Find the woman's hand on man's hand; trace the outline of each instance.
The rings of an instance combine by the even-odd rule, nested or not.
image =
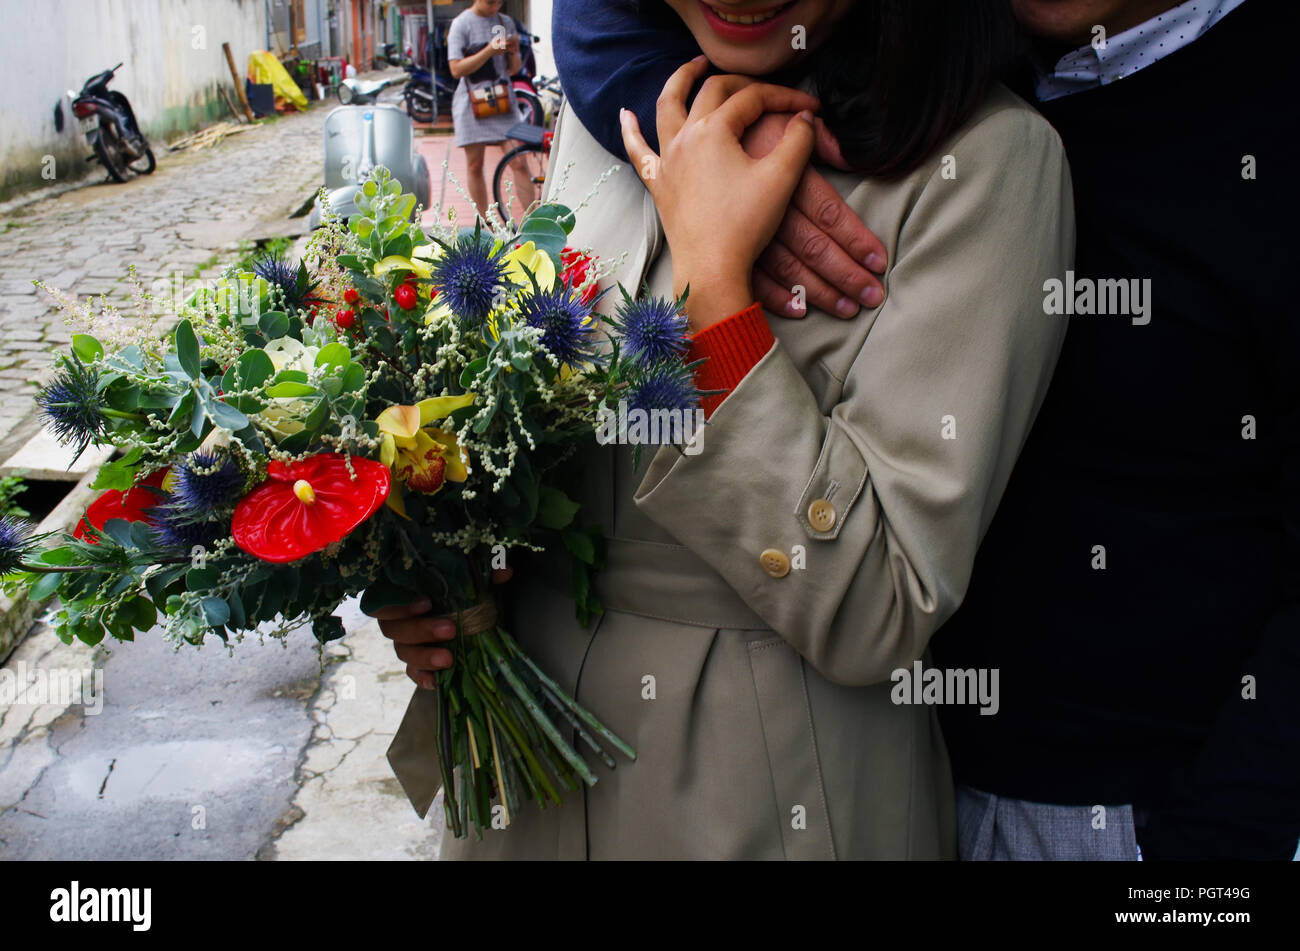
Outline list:
[[[381,632],[393,642],[396,656],[407,664],[406,675],[421,688],[433,689],[437,671],[450,667],[454,661],[451,652],[438,644],[454,639],[456,635],[456,625],[454,619],[429,614],[434,608],[427,598],[409,604],[393,606],[376,611],[372,616],[378,620]],[[513,576],[513,569],[493,569],[492,580],[494,584],[503,584]]]
[[[801,91],[735,76],[715,76],[705,80],[688,113],[686,103],[690,92],[708,67],[702,55],[677,70],[665,85],[657,104],[657,126],[661,150],[657,155],[644,140],[634,114],[624,109],[621,114],[624,144],[656,204],[673,257],[675,293],[692,290],[686,306],[692,329],[699,330],[753,303],[751,273],[760,256],[776,234],[816,143],[812,111],[819,107],[816,98]],[[750,157],[740,143],[748,128],[768,112],[793,112],[777,145],[761,159]]]
[[[690,90],[707,69],[707,61],[700,57],[680,69],[669,79],[659,100],[657,120],[663,155],[656,155],[643,140],[634,114],[623,113],[624,144],[656,201],[676,261],[691,261],[689,269],[674,267],[678,293],[689,283],[693,292],[687,306],[696,330],[758,300],[769,310],[787,317],[802,317],[809,306],[846,317],[855,316],[860,305],[875,307],[883,300],[883,287],[872,272],[884,272],[886,249],[847,206],[836,190],[804,161],[791,185],[791,161],[777,151],[796,140],[806,153],[807,132],[792,125],[800,111],[816,108],[816,100],[807,94],[738,76],[714,76],[705,82],[688,114],[685,106]],[[812,120],[816,153],[831,164],[844,165],[837,144],[820,120]],[[735,279],[735,254],[749,255],[754,234],[769,237],[753,259],[746,281]],[[719,209],[729,209],[728,221],[739,225],[719,232]],[[773,198],[786,197],[774,225],[772,219]]]

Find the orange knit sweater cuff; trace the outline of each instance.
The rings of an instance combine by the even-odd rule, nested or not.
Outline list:
[[[694,334],[686,358],[688,362],[705,358],[705,362],[697,368],[695,376],[698,389],[724,391],[700,400],[707,419],[753,367],[771,348],[775,341],[760,304],[754,304]]]

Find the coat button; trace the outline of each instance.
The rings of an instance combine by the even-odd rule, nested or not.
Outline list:
[[[836,512],[831,503],[825,499],[820,498],[813,501],[810,505],[807,512],[808,521],[815,531],[820,532],[830,531],[836,523]]]
[[[785,553],[779,550],[769,548],[762,552],[759,559],[763,570],[770,576],[774,578],[782,578],[788,574],[791,567],[789,559]]]

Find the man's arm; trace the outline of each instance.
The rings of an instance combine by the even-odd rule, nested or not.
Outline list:
[[[672,72],[701,52],[689,31],[675,14],[655,11],[639,12],[629,0],[557,0],[554,7],[552,32],[556,62],[566,97],[582,122],[602,146],[615,155],[626,160],[619,119],[620,108],[630,109],[637,117],[649,144],[658,150],[654,110],[658,94]]]

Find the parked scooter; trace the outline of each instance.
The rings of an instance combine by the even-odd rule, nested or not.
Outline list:
[[[402,76],[392,76],[377,80],[362,80],[358,78],[347,78],[341,81],[337,88],[337,95],[340,102],[345,105],[364,104],[372,103],[376,101],[380,93],[402,81]]]
[[[122,93],[107,88],[115,73],[124,64],[120,63],[111,69],[95,75],[86,81],[80,93],[68,90],[73,114],[81,120],[82,129],[94,151],[86,161],[99,161],[107,170],[113,181],[126,182],[131,173],[148,174],[155,170],[156,160],[148,142],[140,130],[130,103]]]
[[[430,179],[427,165],[416,148],[411,120],[404,110],[396,105],[373,104],[344,106],[335,109],[326,117],[324,128],[325,187],[331,211],[346,219],[356,214],[356,196],[369,172],[379,165],[385,166],[406,191],[414,194],[419,205],[428,208],[430,195]],[[310,227],[314,229],[321,224],[323,210],[318,200],[311,212]]]

